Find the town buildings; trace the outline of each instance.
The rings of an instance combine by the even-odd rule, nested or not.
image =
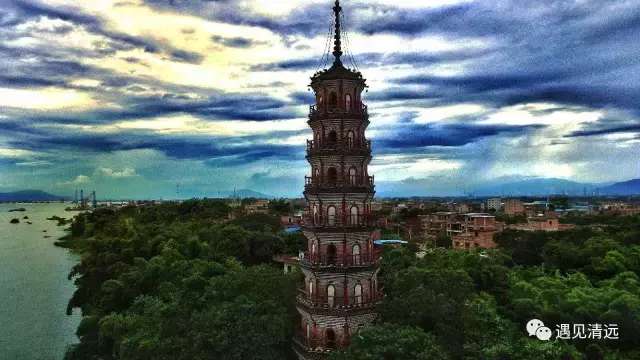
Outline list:
[[[300,257],[300,267],[304,275],[304,283],[297,298],[297,309],[300,315],[299,328],[295,337],[294,348],[299,359],[322,359],[333,349],[347,347],[353,334],[376,318],[375,306],[381,298],[377,278],[379,269],[377,256],[374,252],[374,232],[371,205],[374,194],[374,179],[368,173],[368,166],[371,160],[371,143],[364,134],[369,122],[367,107],[362,103],[361,94],[367,84],[360,73],[345,67],[342,62],[340,4],[337,0],[334,7],[335,21],[334,50],[334,61],[331,67],[315,74],[310,81],[317,103],[311,107],[308,123],[313,131],[313,140],[307,142],[307,159],[311,166],[311,175],[306,178],[304,194],[307,202],[303,231],[308,241],[307,251]]]
[[[450,211],[451,212],[438,212],[431,214],[418,216],[421,221],[421,225],[422,231],[424,235],[431,238],[435,238],[440,235],[449,235],[449,233],[451,226],[455,221],[459,213]]]
[[[457,249],[484,248],[493,248],[497,246],[493,239],[494,235],[503,229],[503,224],[496,221],[495,216],[483,213],[470,213],[462,215],[460,220],[454,224],[458,229],[455,234],[451,234],[452,242],[452,248]]]
[[[631,215],[635,215],[640,214],[640,206],[622,201],[607,201],[600,204],[600,211],[605,214],[616,215],[624,215],[622,216]]]
[[[517,224],[509,225],[508,228],[511,229],[525,231],[561,231],[571,229],[575,227],[569,224],[564,224],[560,223],[557,213],[553,211],[546,211],[544,212],[535,214],[527,217],[527,222],[522,224]]]
[[[437,212],[432,214],[420,216],[423,233],[427,239],[433,241],[439,236],[447,236],[451,238],[451,246],[458,249],[481,248],[492,248],[497,245],[493,242],[493,237],[497,232],[502,231],[504,224],[496,221],[495,216],[484,213],[470,213],[462,214],[455,212]]]
[[[525,213],[525,209],[524,204],[521,200],[517,199],[506,199],[504,202],[504,212],[505,214],[510,216],[523,214]]]

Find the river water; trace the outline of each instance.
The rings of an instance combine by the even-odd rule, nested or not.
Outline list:
[[[66,347],[78,341],[75,331],[81,318],[78,310],[71,316],[66,315],[67,303],[76,288],[66,277],[79,258],[65,249],[56,247],[52,244],[64,233],[64,226],[58,227],[56,221],[50,221],[45,219],[54,215],[69,218],[76,213],[63,210],[68,204],[54,203],[50,204],[0,204],[0,360],[59,360],[63,358]],[[25,212],[7,212],[14,208],[26,208]],[[12,218],[20,218],[20,224],[9,224]],[[28,221],[22,218],[28,216]]]

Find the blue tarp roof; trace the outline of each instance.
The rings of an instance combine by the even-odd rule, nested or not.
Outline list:
[[[395,240],[378,240],[374,241],[374,244],[377,245],[382,245],[401,244],[408,244],[408,242],[406,241],[394,239]]]
[[[291,226],[293,227],[289,227],[284,230],[287,233],[295,233],[301,231],[301,227],[297,226]]]

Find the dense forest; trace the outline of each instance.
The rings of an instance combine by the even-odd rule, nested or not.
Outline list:
[[[571,219],[580,225],[573,230],[553,233],[505,231],[496,238],[499,249],[468,252],[434,248],[419,259],[411,248],[385,249],[380,274],[386,296],[379,308],[380,320],[352,337],[352,345],[344,351],[331,354],[333,359],[381,360],[392,359],[640,359],[640,217],[610,217],[597,216]],[[273,254],[295,253],[305,245],[302,235],[282,233],[277,216],[263,215],[238,216],[221,200],[193,200],[188,202],[99,210],[77,216],[71,226],[71,234],[59,243],[83,255],[70,275],[79,287],[69,303],[69,311],[80,307],[84,317],[77,331],[81,343],[70,348],[65,359],[290,359],[292,334],[296,315],[294,300],[299,274],[286,275],[272,261]],[[527,336],[524,325],[532,318],[541,319],[555,331],[554,324],[618,324],[619,340],[576,339],[543,341]],[[273,202],[271,209],[274,214],[286,212],[286,204]]]
[[[70,235],[58,243],[82,254],[81,261],[71,272],[78,288],[69,303],[69,310],[80,308],[84,317],[77,331],[81,342],[67,351],[66,359],[168,359],[286,359],[290,357],[295,291],[298,279],[295,275],[285,276],[281,268],[271,265],[273,254],[295,253],[304,243],[300,234],[284,234],[280,232],[279,218],[267,215],[244,216],[229,220],[232,211],[223,201],[209,200],[193,201],[125,208],[117,210],[103,209],[79,215],[74,219]]]

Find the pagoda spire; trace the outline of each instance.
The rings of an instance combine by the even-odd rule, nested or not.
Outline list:
[[[335,26],[334,45],[334,49],[333,54],[335,58],[334,62],[334,66],[338,66],[342,65],[341,59],[340,59],[343,53],[341,47],[341,27],[340,14],[342,10],[339,0],[336,0],[333,9],[335,16]]]

